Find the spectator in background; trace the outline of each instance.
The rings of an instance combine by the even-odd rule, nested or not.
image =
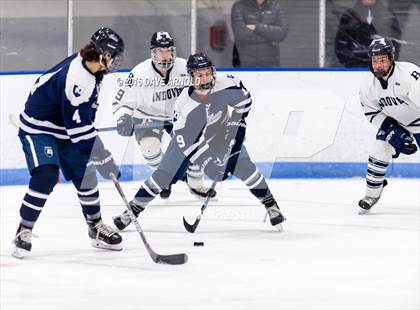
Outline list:
[[[278,43],[285,39],[288,31],[288,22],[278,0],[240,0],[234,3],[231,13],[231,19],[236,49],[236,53],[233,64],[234,66],[249,67],[275,67],[279,66],[279,48]]]
[[[416,6],[420,11],[420,1],[418,0],[397,0],[392,1],[389,1],[389,9],[395,14],[398,19],[401,29],[404,29],[405,26],[409,17],[410,13],[411,12],[416,9]]]
[[[368,67],[370,63],[368,55],[368,47],[372,40],[379,37],[388,37],[399,40],[401,36],[401,31],[398,21],[393,13],[387,9],[380,0],[358,0],[354,7],[345,11],[341,17],[339,26],[335,41],[335,53],[340,63],[349,68],[361,68]],[[398,60],[399,48],[399,44],[394,41],[394,45],[396,49],[395,55]]]

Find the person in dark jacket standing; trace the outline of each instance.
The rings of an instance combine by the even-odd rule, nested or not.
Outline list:
[[[279,50],[278,43],[285,39],[288,32],[288,22],[284,12],[281,8],[278,0],[240,0],[233,4],[231,12],[231,18],[232,26],[236,48],[239,58],[235,61],[234,66],[249,67],[275,67],[279,66]]]
[[[368,48],[373,39],[380,37],[388,37],[399,40],[401,36],[401,31],[398,21],[392,12],[388,10],[380,0],[358,0],[353,8],[346,10],[341,17],[339,26],[335,40],[335,53],[339,61],[344,67],[351,68],[367,68],[370,64],[370,59],[368,56]],[[399,51],[399,44],[394,40],[394,45],[396,49],[395,58],[398,59]]]

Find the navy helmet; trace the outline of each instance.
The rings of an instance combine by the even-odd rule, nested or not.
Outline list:
[[[150,42],[150,46],[152,53],[152,60],[155,66],[160,69],[165,69],[167,70],[173,67],[176,57],[176,50],[175,43],[173,39],[169,33],[165,31],[158,31],[153,34]],[[160,60],[156,59],[156,51],[160,48],[166,48],[170,49],[171,53],[171,59],[164,60]]]
[[[379,38],[373,40],[369,46],[368,51],[368,55],[371,61],[370,62],[369,67],[373,74],[378,78],[382,78],[388,74],[392,68],[394,63],[395,53],[395,48],[393,44],[391,39],[387,38]],[[372,57],[380,55],[387,55],[392,65],[385,71],[375,71],[372,66]]]
[[[374,39],[369,46],[368,53],[368,54],[371,59],[372,56],[381,55],[388,55],[391,62],[394,61],[395,52],[395,48],[393,44],[391,39],[387,38],[377,38],[379,39]]]
[[[196,53],[198,54],[193,54],[188,57],[187,64],[187,70],[190,75],[191,75],[193,71],[200,69],[207,68],[211,68],[214,72],[214,66],[210,58],[204,53]]]
[[[121,65],[124,49],[124,44],[123,40],[116,32],[109,28],[105,27],[100,27],[91,37],[90,42],[96,52],[100,55],[106,60],[113,59],[112,63],[106,71],[108,72],[112,71]]]
[[[151,38],[150,44],[150,48],[152,49],[160,47],[161,48],[169,48],[175,46],[174,40],[173,39],[169,33],[165,31],[158,31],[153,34]]]

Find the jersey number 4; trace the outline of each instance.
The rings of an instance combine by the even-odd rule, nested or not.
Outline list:
[[[81,123],[81,119],[79,113],[79,109],[76,109],[73,115],[72,120],[76,122],[77,124]]]

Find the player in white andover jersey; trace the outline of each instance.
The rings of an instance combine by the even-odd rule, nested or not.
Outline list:
[[[123,136],[130,136],[134,134],[144,158],[152,168],[157,168],[162,159],[163,154],[162,147],[162,137],[165,131],[170,135],[172,131],[172,119],[173,107],[176,99],[184,87],[189,84],[190,80],[185,69],[186,65],[185,59],[176,56],[176,48],[173,39],[169,33],[164,31],[160,31],[153,34],[151,41],[151,58],[144,61],[137,65],[132,69],[124,86],[118,92],[113,103],[114,115],[117,121],[117,132]],[[191,193],[199,197],[215,196],[216,192],[206,187],[203,182],[204,174],[197,165],[190,165],[186,174],[186,181]],[[171,191],[170,187],[160,192],[161,198],[168,198]]]
[[[222,74],[217,74],[211,60],[203,53],[191,55],[188,59],[187,64],[188,72],[193,79],[193,85],[184,89],[175,104],[173,117],[174,125],[174,134],[158,169],[145,181],[129,204],[135,216],[139,215],[161,190],[177,180],[185,170],[186,163],[190,162],[200,166],[209,178],[215,181],[223,181],[231,174],[244,182],[252,193],[266,209],[272,225],[281,230],[284,218],[272,194],[264,177],[251,160],[244,144],[246,125],[246,119],[251,109],[252,101],[251,96],[240,80],[230,75]],[[114,217],[114,222],[121,229],[127,227],[132,221],[126,210],[122,215]],[[230,147],[233,141],[234,145]]]
[[[358,204],[361,209],[360,214],[366,213],[377,203],[386,184],[385,176],[391,156],[395,158],[401,153],[408,155],[414,154],[417,150],[414,140],[420,145],[420,68],[413,63],[394,61],[394,47],[391,40],[386,38],[372,40],[369,49],[369,56],[371,60],[370,68],[372,72],[361,84],[360,93],[361,102],[365,115],[370,122],[379,128],[368,161],[368,166],[366,180],[366,196]]]

